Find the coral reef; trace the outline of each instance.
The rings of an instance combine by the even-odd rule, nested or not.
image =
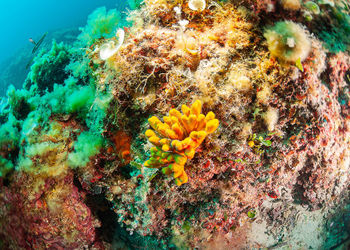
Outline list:
[[[7,99],[0,102],[0,224],[1,247],[10,248],[86,248],[90,249],[129,248],[160,249],[258,249],[288,246],[292,249],[329,248],[345,243],[348,236],[346,225],[340,226],[334,237],[327,235],[333,230],[325,218],[333,219],[338,224],[337,210],[345,214],[349,195],[350,171],[350,59],[348,43],[349,6],[339,1],[246,0],[240,1],[185,1],[145,0],[128,2],[133,8],[126,21],[114,10],[98,9],[89,16],[87,24],[73,46],[53,43],[51,50],[36,57],[23,89],[8,88]],[[306,224],[314,229],[311,240],[305,240]],[[304,218],[303,214],[318,220],[317,224]],[[322,241],[322,235],[335,244]]]

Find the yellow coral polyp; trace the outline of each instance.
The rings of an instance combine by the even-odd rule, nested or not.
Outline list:
[[[188,159],[192,159],[195,155],[195,151],[204,140],[208,134],[212,133],[219,127],[219,121],[215,118],[215,114],[210,111],[207,115],[201,114],[202,105],[201,101],[197,100],[189,107],[183,104],[181,108],[182,113],[175,109],[171,109],[168,116],[163,117],[163,122],[154,116],[148,119],[149,123],[153,130],[149,129],[145,133],[148,139],[155,147],[151,148],[151,158],[145,162],[143,166],[150,168],[162,168],[162,172],[167,175],[173,175],[175,182],[178,186],[188,182],[188,177],[184,169],[186,163]]]

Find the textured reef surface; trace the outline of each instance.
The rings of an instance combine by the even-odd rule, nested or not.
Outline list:
[[[350,183],[350,7],[345,0],[243,0],[239,1],[173,0],[145,0],[144,2],[130,1],[130,11],[125,19],[116,10],[96,9],[73,43],[53,42],[50,49],[42,49],[33,60],[22,88],[9,87],[5,98],[0,101],[0,248],[7,249],[300,249],[347,249],[350,239],[349,187]]]

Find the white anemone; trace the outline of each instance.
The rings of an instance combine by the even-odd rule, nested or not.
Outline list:
[[[189,1],[188,5],[191,10],[196,11],[203,11],[206,7],[206,1],[204,0],[189,0]]]
[[[118,41],[116,45],[114,41],[110,41],[102,45],[100,49],[100,59],[102,60],[106,60],[112,56],[118,51],[124,40],[124,38],[125,34],[123,29],[118,29],[117,34],[116,32],[117,41]]]

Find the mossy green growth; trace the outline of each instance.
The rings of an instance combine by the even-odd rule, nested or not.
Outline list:
[[[102,91],[95,86],[95,78],[89,66],[89,62],[77,49],[73,50],[62,43],[53,42],[51,50],[46,53],[43,49],[35,59],[24,85],[24,89],[17,90],[12,86],[8,87],[7,98],[0,99],[0,146],[6,153],[0,157],[0,176],[4,176],[13,169],[31,171],[36,171],[39,164],[43,171],[46,165],[35,160],[39,157],[49,161],[58,151],[62,161],[68,161],[71,167],[78,167],[85,166],[93,155],[97,155],[105,142],[101,134],[105,125],[107,113],[113,96],[106,86]],[[109,33],[116,27],[119,14],[112,11],[107,13],[105,9],[99,9],[90,19],[89,25],[95,17],[96,27],[85,28],[86,32],[94,31],[90,34],[95,38]],[[75,135],[80,131],[74,128],[62,131],[54,128],[58,124],[54,121],[63,119],[73,119],[87,130],[81,133],[73,145],[74,151],[69,154],[66,150],[65,141],[60,139]],[[101,12],[106,12],[104,21],[98,19]],[[57,142],[46,138],[59,138]],[[67,135],[61,136],[63,132],[72,133]],[[102,28],[96,26],[104,26],[110,28]]]
[[[311,49],[311,42],[308,34],[303,27],[296,23],[289,21],[284,21],[280,22],[276,22],[274,26],[266,28],[263,36],[266,38],[269,50],[272,56],[273,56],[284,62],[295,64],[297,60],[304,61],[308,56]]]
[[[89,59],[82,50],[74,47],[70,50],[73,55],[71,59],[71,62],[66,66],[65,70],[71,75],[75,78],[79,80],[82,84],[93,84],[95,80],[94,74],[93,74],[92,70],[89,65],[90,61],[90,57]]]
[[[24,89],[20,89],[16,90],[14,86],[10,85],[8,88],[7,93],[7,98],[8,96],[7,102],[11,111],[11,112],[18,120],[22,120],[26,118],[28,114],[32,109],[32,108],[28,102],[28,100],[31,96],[31,92]]]
[[[256,217],[256,212],[253,208],[253,210],[251,210],[247,212],[247,216],[252,219]]]
[[[72,77],[70,77],[65,81],[64,85],[55,84],[52,92],[46,94],[40,98],[43,104],[47,103],[51,110],[55,114],[69,114],[76,113],[84,119],[95,99],[95,88],[90,85],[85,86],[81,85],[78,85],[78,80]],[[39,102],[38,101],[34,100],[34,102]]]
[[[140,8],[140,6],[143,2],[143,0],[127,0],[127,2],[131,9],[134,10]]]
[[[40,156],[44,156],[45,154],[46,153],[54,150],[58,148],[59,146],[59,145],[52,142],[46,141],[44,142],[37,143],[30,145],[31,146],[26,149],[26,155],[29,157]]]
[[[5,177],[7,173],[9,173],[14,167],[13,163],[10,161],[0,156],[0,178],[3,177]]]
[[[316,3],[312,1],[309,1],[304,4],[304,5],[308,11],[309,10],[312,13],[316,15],[320,14],[320,9],[317,3]]]
[[[19,143],[20,137],[20,133],[19,133],[21,126],[22,122],[18,120],[10,113],[8,117],[8,118],[7,122],[1,125],[0,128],[0,147],[8,147],[12,148]]]
[[[74,144],[74,152],[69,154],[68,160],[70,167],[79,167],[84,166],[89,162],[89,158],[97,154],[103,145],[103,139],[100,134],[104,126],[104,122],[112,95],[107,92],[97,91],[93,85],[79,85],[77,79],[70,77],[61,85],[55,84],[52,92],[47,93],[42,96],[36,95],[29,99],[29,103],[33,105],[35,109],[28,116],[23,123],[22,132],[22,138],[27,142],[26,153],[27,157],[32,157],[36,155],[43,155],[47,152],[55,151],[56,144],[48,142],[37,142],[36,139],[43,132],[50,136],[49,132],[55,132],[47,126],[52,123],[49,118],[57,114],[72,114],[77,120],[86,125],[88,129],[80,134]],[[31,165],[22,160],[21,164],[31,168]]]
[[[39,134],[39,132],[49,124],[49,118],[51,114],[50,110],[41,106],[38,106],[37,109],[29,113],[29,114],[22,124],[21,133],[21,141],[25,141],[28,143],[34,143]]]
[[[95,91],[89,86],[84,86],[74,91],[74,92],[67,96],[65,101],[66,106],[65,108],[67,113],[73,113],[79,111],[83,108],[91,106],[93,102],[95,95]]]
[[[70,153],[68,157],[68,162],[69,166],[74,167],[82,167],[86,165],[90,160],[90,157],[92,157],[99,153],[99,152],[103,145],[104,141],[102,137],[98,134],[94,134],[88,131],[84,131],[86,132],[82,132],[78,137],[77,140],[74,144],[74,152]]]
[[[93,13],[89,15],[86,27],[81,28],[79,29],[83,32],[78,36],[78,40],[86,46],[89,46],[94,43],[97,39],[104,38],[110,38],[114,36],[119,23],[121,18],[119,13],[116,9],[112,9],[107,12],[106,7],[101,7],[96,9]]]
[[[3,153],[0,157],[0,177],[5,177],[14,167],[14,162],[12,162],[16,156],[19,147],[20,139],[20,133],[21,127],[23,122],[16,119],[12,113],[9,113],[7,117],[8,121],[0,126],[0,148]]]
[[[190,231],[191,227],[191,225],[190,221],[185,221],[182,226],[182,230],[186,232]]]
[[[108,112],[109,105],[112,99],[112,94],[109,92],[101,92],[97,93],[93,104],[90,109],[85,118],[85,122],[91,131],[95,131],[97,133],[101,133],[103,132],[104,122],[106,116]]]
[[[103,145],[103,139],[100,134],[104,126],[104,122],[112,95],[108,92],[97,91],[93,85],[81,85],[77,84],[77,79],[73,78],[68,78],[63,85],[55,84],[52,92],[46,93],[42,96],[34,91],[29,94],[30,98],[25,98],[32,110],[23,121],[19,120],[11,113],[14,106],[8,105],[10,110],[7,116],[8,121],[1,126],[0,135],[0,146],[8,148],[18,148],[20,151],[20,156],[17,161],[16,169],[31,171],[35,165],[30,159],[36,156],[44,157],[51,152],[55,152],[60,150],[61,145],[48,141],[42,141],[37,139],[45,135],[48,137],[60,137],[56,135],[60,132],[55,127],[50,119],[57,114],[73,114],[76,119],[87,126],[88,131],[83,132],[78,136],[77,140],[74,144],[74,151],[69,155],[68,160],[71,167],[85,166],[89,162],[89,158],[97,154]],[[0,171],[3,176],[14,167],[13,162],[1,158]]]
[[[38,88],[39,92],[44,93],[45,90],[52,91],[54,84],[63,84],[64,80],[68,77],[68,73],[65,70],[66,66],[69,64],[71,55],[69,47],[63,43],[57,43],[53,40],[51,49],[47,52],[46,50],[42,49],[39,53],[34,59],[34,63],[31,67],[31,70],[27,77],[25,84],[27,90],[31,85],[35,84]]]
[[[343,52],[350,49],[350,9],[346,8],[347,7],[342,8],[338,6],[336,7],[330,8],[330,14],[329,12],[330,18],[327,20],[327,24],[320,23],[314,32],[318,37],[318,38],[324,42],[324,47],[330,51],[330,52],[335,53],[342,51]]]

